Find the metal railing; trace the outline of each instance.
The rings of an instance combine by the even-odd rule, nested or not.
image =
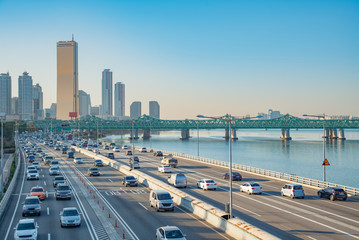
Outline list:
[[[359,189],[357,188],[347,186],[328,182],[324,182],[324,181],[297,176],[294,174],[290,174],[273,171],[240,164],[235,164],[235,162],[232,166],[233,169],[244,171],[261,175],[278,179],[285,180],[302,184],[314,187],[322,188],[331,187],[338,187],[343,189],[349,194],[355,196],[359,195]],[[154,149],[151,150],[156,151],[161,151],[165,154],[171,154],[175,156],[191,160],[202,162],[224,167],[229,167],[229,163],[223,161],[196,156],[180,153],[165,151]]]

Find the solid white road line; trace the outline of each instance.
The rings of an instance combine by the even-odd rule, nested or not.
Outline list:
[[[46,182],[44,180],[44,184],[46,187]]]
[[[110,179],[107,179],[111,182],[114,182]]]
[[[48,240],[51,240],[51,235],[52,234],[48,233]]]
[[[142,204],[143,203],[138,202],[140,206],[141,205],[144,209],[148,210],[148,208]]]
[[[50,215],[49,207],[47,207],[47,215]]]

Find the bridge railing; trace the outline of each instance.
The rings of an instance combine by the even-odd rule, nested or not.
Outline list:
[[[349,194],[355,196],[359,195],[359,188],[356,188],[338,184],[302,177],[294,174],[290,174],[263,169],[234,163],[232,166],[233,169],[244,171],[261,175],[278,179],[285,180],[311,186],[320,188],[333,187],[338,187],[343,189]],[[165,154],[171,154],[178,157],[185,158],[191,160],[203,162],[219,166],[225,167],[229,167],[229,163],[224,161],[201,157],[180,153],[165,151],[160,150]],[[157,149],[153,149],[153,151],[157,151]]]

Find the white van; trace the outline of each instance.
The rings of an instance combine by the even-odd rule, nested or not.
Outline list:
[[[302,185],[298,184],[286,184],[282,187],[281,191],[281,195],[283,196],[287,196],[293,199],[294,198],[304,198],[305,196],[304,191]]]
[[[187,186],[187,180],[186,176],[182,173],[177,173],[175,174],[171,174],[170,178],[169,176],[168,179],[168,183],[176,187],[181,187],[186,188]]]
[[[173,198],[167,191],[161,190],[152,190],[150,193],[149,200],[150,206],[155,208],[158,211],[163,210],[168,211],[166,210],[173,211],[174,211],[174,204],[172,198]]]

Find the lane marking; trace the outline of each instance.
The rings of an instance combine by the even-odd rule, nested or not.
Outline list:
[[[247,209],[239,206],[235,204],[232,205],[238,208],[251,213],[259,217],[261,216],[261,215]]]
[[[111,182],[114,182],[110,179],[107,179]]]
[[[47,207],[47,215],[50,215],[49,207]]]
[[[142,206],[144,209],[148,210],[148,208],[141,203],[139,201],[138,204]]]
[[[46,182],[44,180],[44,184],[46,187]]]
[[[48,233],[48,240],[51,240],[51,235],[52,234]]]
[[[306,235],[305,236],[313,240],[315,240],[317,239],[310,236]]]

